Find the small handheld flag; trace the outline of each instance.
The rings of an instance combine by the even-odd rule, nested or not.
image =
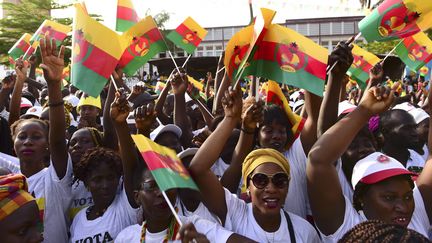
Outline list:
[[[179,47],[183,49],[189,54],[193,54],[193,53],[197,47],[205,37],[207,35],[207,31],[203,28],[194,20],[190,16],[174,30],[169,33],[166,37]]]
[[[432,60],[432,42],[425,33],[420,32],[412,36],[406,38],[399,43],[395,48],[395,52],[408,67],[413,71],[417,71],[426,64]]]

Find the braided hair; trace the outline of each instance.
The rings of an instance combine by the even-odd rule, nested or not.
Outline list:
[[[28,123],[34,122],[40,124],[43,129],[46,135],[47,140],[48,142],[49,127],[49,123],[46,121],[36,118],[31,118],[29,119],[20,119],[16,121],[10,126],[12,134],[12,139],[15,140],[19,128],[22,124],[27,122]]]
[[[393,224],[385,223],[379,220],[368,220],[357,225],[347,232],[338,242],[341,243],[390,243],[397,242],[402,243],[415,242],[419,243],[426,242],[430,242],[429,240],[419,233],[415,231],[399,225]]]

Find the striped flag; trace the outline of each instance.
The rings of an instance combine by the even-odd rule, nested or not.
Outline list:
[[[144,160],[162,192],[174,188],[186,188],[198,190],[197,186],[180,160],[174,150],[168,148],[160,145],[152,141],[148,138],[142,135],[131,135]]]
[[[267,83],[267,87],[266,103],[268,104],[272,104],[280,106],[285,112],[287,116],[291,126],[292,133],[294,134],[294,138],[297,138],[300,134],[300,133],[303,128],[305,121],[306,120],[293,112],[292,111],[286,98],[277,82],[270,80]]]
[[[203,28],[194,20],[190,17],[189,17],[184,21],[174,30],[169,33],[166,37],[170,40],[175,44],[186,51],[187,53],[192,54],[207,34],[207,31]]]
[[[360,85],[362,89],[364,89],[369,79],[369,70],[381,60],[378,57],[371,53],[361,48],[357,45],[353,44],[352,54],[354,59],[352,64],[347,72],[348,75]]]
[[[25,54],[26,51],[30,49],[28,48],[32,48],[30,44],[31,35],[27,33],[25,33],[12,47],[8,52],[9,56],[12,57],[13,60],[17,59]],[[35,50],[30,50],[31,53],[35,52],[33,51]]]
[[[365,18],[359,22],[359,29],[362,35],[368,42],[376,40],[377,41],[385,41],[404,38],[428,29],[432,26],[432,1],[428,0],[385,0]]]
[[[427,37],[426,33],[420,32],[412,36],[406,38],[399,43],[396,48],[395,52],[408,67],[412,70],[417,72],[419,69],[432,60],[432,40]]]
[[[132,0],[118,0],[117,3],[117,12],[116,27],[116,31],[123,32],[127,31],[130,28],[138,22],[139,22],[139,18],[135,10],[133,5]]]
[[[72,62],[71,83],[76,87],[84,91],[91,96],[97,97],[103,88],[119,61],[128,43],[124,38],[87,15],[82,5],[75,4],[76,12],[73,25],[72,46]]]
[[[125,32],[123,33],[123,37],[128,40],[128,48],[124,52],[119,62],[119,66],[123,68],[124,73],[129,75],[133,75],[136,71],[153,57],[159,53],[168,50],[168,49],[162,35],[159,30],[154,20],[150,15],[136,24],[131,27]]]

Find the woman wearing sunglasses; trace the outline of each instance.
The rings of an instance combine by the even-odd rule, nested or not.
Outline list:
[[[414,230],[427,237],[432,213],[432,168],[431,157],[414,184],[411,178],[412,173],[405,169],[400,162],[390,157],[378,152],[373,153],[356,163],[353,169],[352,178],[352,185],[354,189],[353,204],[343,195],[336,170],[333,164],[344,152],[357,134],[373,115],[387,110],[393,100],[393,92],[383,87],[373,87],[366,92],[357,108],[334,125],[321,136],[310,151],[307,169],[308,190],[311,207],[315,222],[322,235],[325,242],[337,242],[348,231],[356,225],[367,220],[380,220],[386,223],[397,224]],[[432,141],[432,131],[429,131],[429,141]],[[432,107],[431,96],[429,107]]]
[[[204,204],[213,213],[218,216],[225,228],[259,242],[319,242],[318,236],[312,226],[300,217],[282,210],[288,191],[290,176],[290,169],[288,161],[281,153],[273,149],[259,149],[251,152],[246,158],[242,167],[243,183],[247,184],[247,192],[251,199],[251,203],[247,203],[232,194],[222,186],[217,178],[210,169],[219,156],[232,131],[240,121],[242,105],[242,96],[239,87],[234,91],[230,89],[225,94],[223,102],[225,117],[216,129],[202,145],[193,159],[189,168],[191,174],[201,191]]]

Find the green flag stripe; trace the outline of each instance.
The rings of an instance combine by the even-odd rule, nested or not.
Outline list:
[[[174,188],[187,188],[191,189],[198,190],[198,189],[195,183],[192,179],[191,177],[184,178],[177,173],[169,169],[164,168],[162,169],[151,170],[151,172],[157,183],[160,189],[161,190],[165,191]]]
[[[25,54],[25,52],[19,48],[14,48],[13,51],[12,49],[10,53],[9,51],[9,56],[10,56],[14,59],[16,59]]]
[[[171,31],[166,37],[178,46],[183,49],[189,54],[193,54],[196,48],[197,47],[190,43],[187,43],[187,44],[183,42],[184,37],[179,34],[175,31]]]
[[[129,29],[135,24],[134,22],[121,19],[118,19],[117,17],[116,24],[116,31],[123,32],[127,31]]]
[[[159,53],[164,51],[166,50],[165,46],[166,46],[162,39],[161,40],[154,43],[151,43],[149,51],[145,56],[141,57],[136,57],[131,60],[123,69],[124,73],[128,75],[132,75],[142,66],[146,63],[153,57]],[[128,51],[128,49],[125,50]]]
[[[81,90],[93,97],[97,97],[100,93],[107,82],[106,78],[100,75],[84,66],[80,63],[75,63],[72,67],[72,84]]]
[[[407,66],[411,69],[415,71],[418,71],[421,67],[425,65],[425,63],[421,61],[415,60],[414,62],[413,60],[409,58],[409,51],[402,41],[401,43],[399,43],[395,50],[395,52]]]

